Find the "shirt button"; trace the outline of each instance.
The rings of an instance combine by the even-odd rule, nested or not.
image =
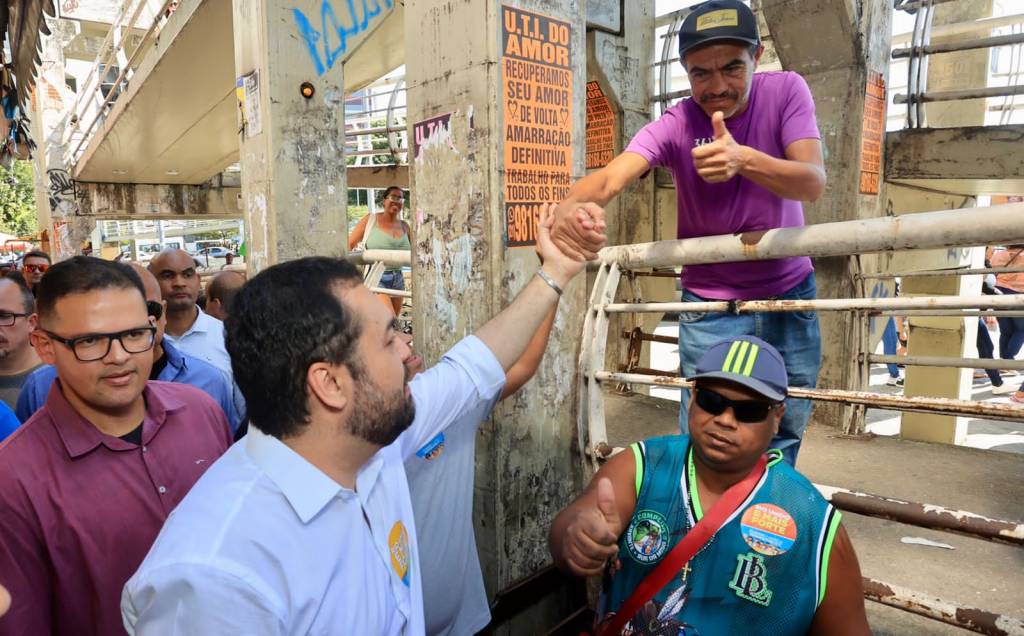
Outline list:
[[[158,487],[158,492],[161,494],[165,494],[167,490],[166,487],[162,486]]]

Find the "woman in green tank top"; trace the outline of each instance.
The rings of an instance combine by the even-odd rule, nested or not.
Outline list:
[[[349,251],[353,250],[362,242],[364,249],[411,250],[411,231],[409,225],[400,218],[404,205],[404,194],[399,186],[390,186],[384,192],[380,202],[384,209],[383,212],[366,215],[353,230],[349,237]],[[404,277],[400,267],[386,270],[380,281],[380,287],[390,289],[405,290]],[[389,302],[396,315],[400,315],[403,299],[399,297],[386,297],[380,297]]]

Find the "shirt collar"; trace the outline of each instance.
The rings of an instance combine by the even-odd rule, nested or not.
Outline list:
[[[205,333],[210,331],[212,326],[212,321],[218,320],[206,314],[198,305],[196,307],[197,315],[193,325],[186,332],[183,336],[192,333]]]
[[[302,522],[307,523],[319,513],[337,495],[352,497],[354,493],[340,485],[292,449],[275,437],[265,434],[254,426],[250,426],[246,438],[246,449],[251,459],[275,484],[279,488]]]
[[[184,357],[181,353],[171,342],[164,338],[161,342],[162,349],[167,360],[167,367],[175,369],[175,377],[180,371],[186,367],[186,362]]]
[[[72,407],[63,394],[59,378],[56,378],[51,387],[44,406],[70,457],[74,459],[89,453],[101,444],[114,451],[133,450],[137,446],[113,436],[103,433],[81,415]],[[165,421],[168,413],[184,407],[185,403],[173,396],[161,395],[153,391],[148,383],[143,393],[146,406],[143,424],[143,443],[148,444]]]

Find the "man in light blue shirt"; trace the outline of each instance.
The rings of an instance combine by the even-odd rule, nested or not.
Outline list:
[[[412,395],[405,363],[411,354],[391,312],[362,285],[360,272],[346,261],[317,257],[281,263],[255,276],[237,296],[227,341],[249,409],[250,433],[215,463],[171,515],[145,561],[125,587],[121,607],[130,634],[200,633],[205,634],[424,634],[422,590],[414,520],[403,462],[466,413],[485,412],[498,397],[508,369],[520,358],[564,287],[584,266],[560,253],[549,240],[546,214],[538,232],[546,263],[507,308],[448,352],[439,364],[422,374],[443,377],[432,392]]]
[[[160,288],[151,272],[133,263],[133,268],[140,277],[145,288],[147,307],[157,329],[153,349],[154,361],[149,380],[189,384],[206,392],[221,406],[233,431],[239,427],[240,417],[232,397],[232,388],[222,371],[201,360],[178,351],[165,337],[166,316]],[[27,377],[18,398],[16,412],[20,421],[24,422],[43,406],[57,373],[55,368],[50,365],[43,365]]]

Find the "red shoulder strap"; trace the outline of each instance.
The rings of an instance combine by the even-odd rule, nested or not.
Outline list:
[[[628,621],[672,579],[714,535],[750,494],[765,472],[767,464],[768,455],[762,455],[752,470],[745,478],[728,489],[707,513],[686,535],[648,576],[640,583],[611,620],[598,632],[602,636],[619,636]]]

